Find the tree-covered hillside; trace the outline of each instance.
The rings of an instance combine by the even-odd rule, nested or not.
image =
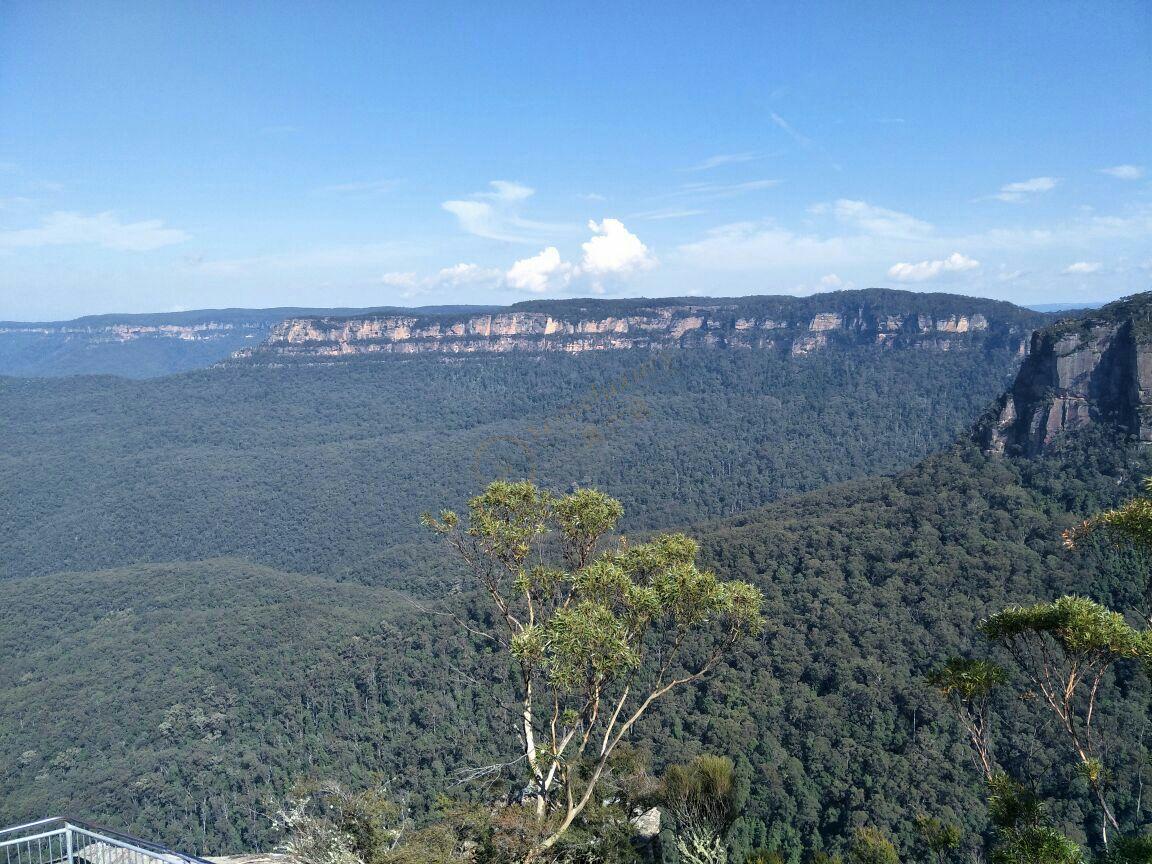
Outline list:
[[[0,644],[12,673],[0,686],[0,759],[16,768],[7,774],[2,818],[12,820],[61,807],[163,836],[192,848],[222,851],[269,843],[268,807],[297,777],[339,777],[354,784],[389,778],[420,813],[442,792],[466,796],[479,790],[459,782],[462,769],[509,759],[516,746],[496,733],[507,707],[497,700],[508,667],[436,609],[481,609],[466,595],[409,602],[391,591],[272,571],[235,560],[10,580],[0,586]],[[1147,453],[1091,437],[1033,462],[987,457],[966,445],[931,458],[899,476],[839,485],[699,529],[705,561],[726,577],[748,579],[765,591],[768,628],[723,673],[669,701],[640,727],[634,741],[658,766],[704,752],[730,754],[750,783],[750,804],[736,831],[743,849],[777,846],[791,857],[806,849],[837,846],[859,824],[877,825],[910,849],[914,817],[925,812],[978,832],[984,825],[983,789],[955,723],[922,679],[950,653],[988,650],[976,633],[977,620],[1006,604],[1081,591],[1119,608],[1132,608],[1140,591],[1131,559],[1105,546],[1065,551],[1059,533],[1079,517],[1131,494],[1152,463]],[[1020,704],[1005,697],[1002,760],[1047,788],[1070,787],[1073,800],[1058,815],[1090,833],[1090,806],[1078,810],[1077,781],[1049,750],[1025,744],[1048,734]],[[1118,673],[1122,697],[1107,704],[1105,725],[1138,729],[1150,695],[1142,679],[1123,666]],[[1132,817],[1146,755],[1133,738],[1112,763],[1121,812]]]
[[[0,578],[229,555],[285,569],[409,585],[427,582],[434,574],[413,564],[429,544],[416,525],[419,512],[455,505],[493,476],[534,476],[545,486],[595,485],[623,500],[630,514],[629,529],[669,526],[738,513],[784,495],[867,474],[895,471],[952,439],[999,393],[1016,366],[1016,357],[999,351],[944,352],[855,349],[788,359],[755,352],[606,352],[591,356],[508,356],[353,363],[337,367],[220,368],[146,382],[97,377],[53,380],[0,379],[0,420],[5,446],[0,452]]]

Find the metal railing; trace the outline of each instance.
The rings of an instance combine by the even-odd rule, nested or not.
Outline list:
[[[210,864],[204,859],[170,849],[162,845],[75,820],[55,817],[0,830],[0,864]]]

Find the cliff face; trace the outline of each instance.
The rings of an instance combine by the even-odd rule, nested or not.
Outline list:
[[[1098,424],[1105,425],[1143,441],[1152,441],[1152,294],[1143,294],[1110,305],[1089,316],[1059,323],[1033,334],[1029,355],[1021,368],[1011,389],[1000,399],[993,412],[978,427],[977,436],[989,452],[1033,455],[1042,452],[1062,431]]]
[[[799,357],[838,344],[870,345],[888,349],[917,348],[946,351],[993,345],[1024,355],[1031,326],[1043,318],[1013,307],[956,297],[941,305],[938,295],[905,295],[901,292],[844,292],[822,298],[743,298],[736,300],[527,303],[493,313],[465,315],[378,315],[288,319],[275,326],[262,344],[242,351],[236,356],[262,364],[293,359],[338,359],[364,355],[440,353],[459,354],[522,352],[579,352],[626,349],[713,348],[768,350]],[[935,300],[917,302],[917,296]]]

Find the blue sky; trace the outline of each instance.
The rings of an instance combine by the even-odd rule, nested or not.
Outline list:
[[[53,319],[90,313],[232,306],[502,303],[540,296],[792,293],[876,285],[977,294],[1030,303],[1108,299],[1152,287],[1152,9],[1148,2],[551,3],[58,2],[10,0],[0,8],[0,319]]]

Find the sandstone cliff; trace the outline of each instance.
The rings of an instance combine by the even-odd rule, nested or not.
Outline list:
[[[1011,389],[1000,399],[993,412],[978,426],[977,437],[989,452],[1038,454],[1064,431],[1101,423],[1143,441],[1152,441],[1152,294],[1141,294],[1106,306],[1097,312],[1058,323],[1033,334],[1030,351]]]
[[[873,290],[830,294],[806,298],[768,297],[626,301],[568,301],[523,303],[495,312],[450,315],[388,314],[288,319],[273,327],[263,344],[239,352],[237,358],[259,363],[275,363],[293,359],[336,360],[365,355],[441,353],[460,354],[519,352],[579,352],[630,349],[716,348],[776,351],[798,357],[838,344],[867,345],[888,349],[915,348],[944,351],[991,347],[1024,355],[1032,328],[1043,322],[1043,316],[1006,304],[968,298]]]

